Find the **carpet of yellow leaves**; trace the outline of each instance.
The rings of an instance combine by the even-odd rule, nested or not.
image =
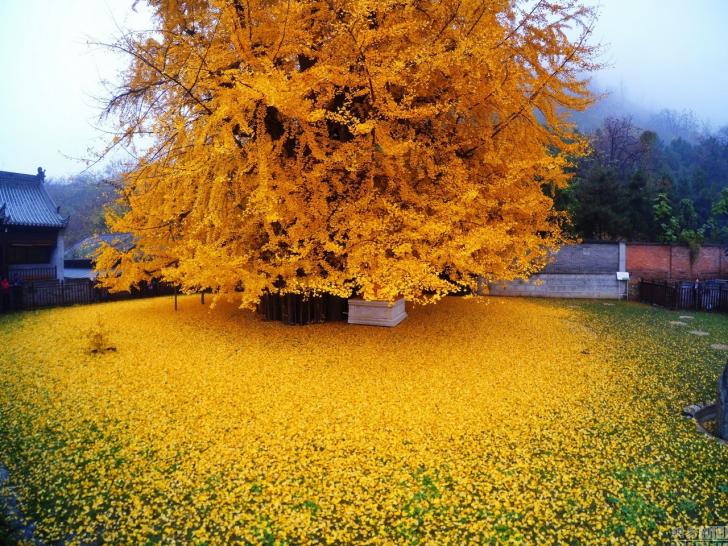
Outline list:
[[[263,322],[247,312],[221,305],[211,312],[191,296],[183,299],[177,314],[168,298],[43,311],[0,318],[0,461],[7,466],[24,511],[36,520],[41,539],[78,544],[383,543],[662,544],[674,527],[728,523],[728,451],[695,431],[694,425],[678,416],[681,407],[713,388],[720,360],[707,349],[710,341],[668,327],[665,312],[634,306],[489,299],[487,304],[471,299],[448,298],[439,305],[410,309],[410,317],[396,329],[328,324],[299,327]],[[101,322],[115,351],[90,354],[89,335]]]

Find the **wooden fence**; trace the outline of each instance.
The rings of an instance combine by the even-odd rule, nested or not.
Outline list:
[[[69,279],[62,281],[35,281],[12,287],[9,295],[4,295],[1,310],[31,310],[40,308],[64,306],[79,304],[88,304],[165,295],[171,295],[175,293],[175,287],[167,283],[153,283],[127,292],[111,293],[106,289],[99,286],[93,280],[85,279]]]
[[[728,313],[728,281],[722,280],[713,280],[697,282],[689,281],[681,281],[673,282],[641,280],[638,285],[638,298],[640,302],[656,305],[675,310],[691,310]]]
[[[4,295],[0,301],[0,312],[38,309],[43,308],[97,303],[178,294],[176,287],[168,283],[151,283],[127,292],[110,293],[107,289],[98,286],[95,281],[87,279],[67,279],[63,281],[35,281],[13,286],[10,293]],[[286,324],[304,324],[347,320],[348,299],[327,295],[305,298],[297,293],[284,295],[264,295],[258,307],[258,311],[265,320],[281,321]],[[201,291],[201,296],[203,304],[205,291]],[[175,311],[177,308],[177,300],[175,296]]]

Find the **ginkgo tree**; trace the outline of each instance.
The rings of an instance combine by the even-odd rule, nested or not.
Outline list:
[[[595,12],[577,1],[457,0],[147,0],[154,22],[149,32],[126,34],[111,46],[132,60],[105,112],[117,116],[120,131],[112,144],[132,149],[138,159],[122,185],[123,214],[111,215],[112,230],[134,234],[133,249],[104,248],[96,263],[108,287],[121,290],[154,276],[177,284],[184,290],[208,289],[252,307],[264,293],[359,295],[366,299],[433,301],[452,290],[476,286],[476,282],[524,277],[542,266],[549,253],[563,242],[561,217],[553,211],[549,190],[566,184],[570,162],[585,150],[568,117],[569,110],[586,108],[592,100],[584,74],[595,68],[595,47],[590,41]]]

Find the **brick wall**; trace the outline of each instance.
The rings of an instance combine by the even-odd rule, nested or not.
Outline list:
[[[626,282],[617,281],[616,272],[622,270],[629,272],[631,286],[634,291],[640,278],[653,279],[686,280],[728,278],[728,259],[722,246],[703,246],[695,262],[691,264],[688,246],[641,243],[626,243],[626,250],[622,244],[622,260],[626,260],[626,267],[620,267],[620,245],[616,243],[586,243],[581,245],[566,246],[559,250],[544,270],[527,281],[491,283],[490,294],[505,296],[614,298],[624,297],[627,292]]]
[[[685,280],[721,278],[728,278],[728,259],[723,248],[718,246],[703,246],[695,262],[691,264],[689,248],[685,246],[641,243],[628,243],[626,254],[626,268],[630,273],[631,281],[636,283],[640,278],[651,279]]]

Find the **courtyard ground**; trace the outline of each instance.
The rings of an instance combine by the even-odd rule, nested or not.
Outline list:
[[[332,324],[292,327],[261,321],[252,314],[223,304],[212,310],[188,296],[175,314],[169,297],[0,316],[0,461],[10,472],[10,489],[25,514],[37,522],[36,537],[47,542],[135,544],[172,543],[213,544],[392,543],[665,544],[677,528],[728,523],[728,449],[696,431],[694,424],[679,415],[684,406],[714,398],[718,375],[728,353],[710,346],[728,342],[728,319],[719,315],[675,313],[636,304],[545,300],[449,298],[434,306],[409,309],[410,317],[395,329]]]

